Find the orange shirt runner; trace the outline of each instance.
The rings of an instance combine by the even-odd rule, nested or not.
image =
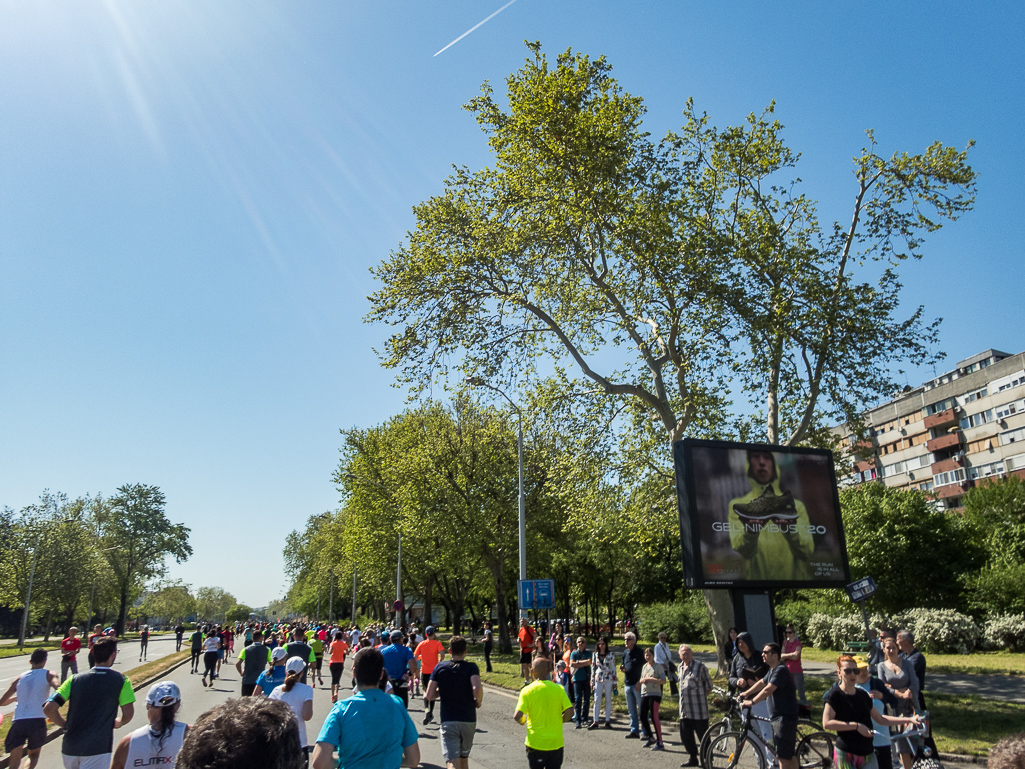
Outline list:
[[[430,676],[439,661],[440,657],[444,652],[444,646],[441,642],[434,639],[427,639],[418,644],[414,653],[414,658],[419,659],[422,664],[422,673],[425,678]]]
[[[340,663],[344,663],[346,654],[348,647],[347,643],[343,640],[339,640],[331,643],[330,648],[330,658],[329,662],[332,664]]]
[[[521,627],[518,634],[521,652],[525,654],[532,651],[534,644],[534,639],[536,634],[534,630],[528,626],[529,627]]]

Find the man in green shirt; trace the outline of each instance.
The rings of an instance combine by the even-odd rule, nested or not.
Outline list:
[[[573,707],[563,687],[550,680],[550,663],[545,658],[535,658],[531,667],[532,683],[520,691],[514,715],[515,721],[526,726],[527,732],[525,743],[529,769],[561,769],[563,761],[564,743],[563,723],[568,722],[573,714]]]
[[[43,706],[43,712],[54,724],[65,729],[62,747],[63,762],[66,769],[106,769],[110,765],[113,748],[113,731],[129,722],[134,715],[134,691],[128,678],[111,668],[117,653],[117,640],[111,637],[98,639],[92,647],[96,664],[90,671],[68,678]],[[69,705],[67,720],[61,715],[60,708],[66,701]],[[116,717],[119,706],[122,715]]]

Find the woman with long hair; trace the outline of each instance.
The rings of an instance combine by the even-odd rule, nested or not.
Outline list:
[[[895,715],[907,717],[914,713],[915,707],[919,700],[919,683],[913,664],[910,660],[900,658],[896,640],[891,636],[886,636],[881,643],[884,660],[877,665],[876,675],[898,699],[899,706]],[[910,769],[913,759],[913,748],[908,739],[897,739],[894,744],[898,754],[905,769]]]
[[[329,670],[331,678],[331,701],[336,703],[340,685],[341,677],[344,671],[344,666],[348,645],[345,639],[345,635],[342,630],[337,630],[334,635],[334,639],[330,645],[329,652]]]
[[[921,718],[916,715],[909,717],[890,717],[877,712],[868,693],[857,687],[858,665],[853,656],[841,655],[837,662],[838,685],[827,692],[822,724],[823,729],[836,732],[837,738],[834,748],[834,762],[836,769],[876,769],[877,765],[873,743],[874,733],[872,722],[887,726],[902,726],[910,723],[917,725],[921,723]]]
[[[275,688],[269,693],[268,699],[284,701],[292,711],[299,726],[300,744],[305,749],[309,749],[307,738],[305,722],[311,720],[313,715],[313,689],[310,685],[302,683],[300,679],[306,666],[307,662],[298,656],[292,656],[287,661],[285,667],[286,673],[285,682]]]
[[[605,713],[604,726],[608,729],[612,729],[611,718],[611,713],[613,692],[617,681],[617,668],[614,654],[610,652],[607,638],[601,637],[597,642],[595,650],[592,656],[591,675],[591,686],[593,693],[593,717],[589,729],[598,728],[601,705],[603,694],[605,699]]]
[[[174,766],[176,757],[182,745],[186,733],[190,727],[185,723],[176,721],[176,715],[181,705],[181,695],[179,687],[172,681],[163,681],[153,685],[149,690],[146,699],[147,724],[135,730],[120,740],[112,756],[110,769],[122,769],[126,767],[155,766]]]

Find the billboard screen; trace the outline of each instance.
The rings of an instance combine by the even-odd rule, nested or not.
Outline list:
[[[850,581],[832,454],[825,450],[685,439],[673,445],[685,583],[689,587],[842,587]]]

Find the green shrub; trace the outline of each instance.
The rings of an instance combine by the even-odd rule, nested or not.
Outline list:
[[[638,608],[637,613],[640,639],[648,643],[655,643],[659,632],[666,631],[671,646],[681,643],[713,643],[712,632],[706,609],[699,593],[693,596],[689,596],[682,601],[644,605]]]
[[[896,630],[907,629],[913,634],[916,647],[925,652],[968,654],[976,648],[982,635],[979,628],[971,617],[951,609],[923,609],[919,608],[897,613],[891,617],[889,623]]]

